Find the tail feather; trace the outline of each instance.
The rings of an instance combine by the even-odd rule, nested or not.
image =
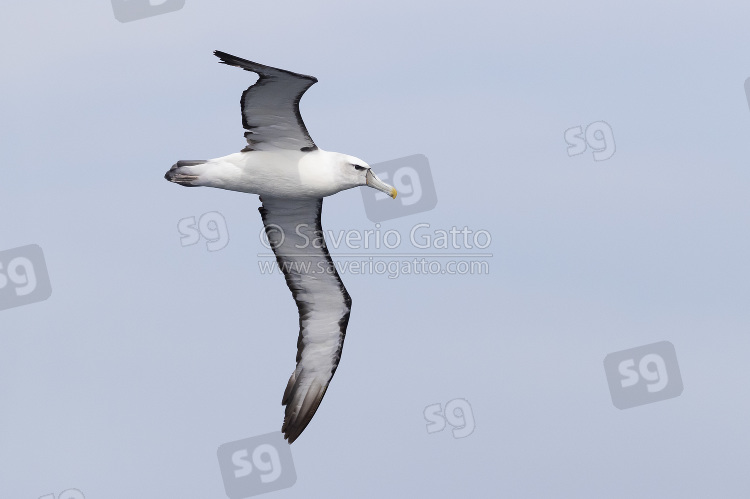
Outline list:
[[[206,163],[208,160],[180,160],[171,167],[169,171],[165,174],[164,178],[171,182],[190,187],[197,186],[192,182],[198,180],[199,176],[190,171],[190,167],[200,165]]]

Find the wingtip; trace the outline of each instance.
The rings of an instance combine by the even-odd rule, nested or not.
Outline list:
[[[281,431],[283,433],[284,439],[286,439],[290,445],[300,436],[301,430],[293,425],[289,424],[291,421],[285,416]]]
[[[297,438],[298,438],[299,434],[295,435],[290,434],[292,433],[286,432],[284,434],[284,440],[285,438],[290,446]]]
[[[235,66],[262,76],[273,75],[278,72],[310,80],[313,84],[319,81],[315,77],[265,65],[252,61],[218,50],[214,50],[213,53],[215,56],[220,58],[220,62],[231,66]]]
[[[213,53],[216,57],[220,58],[220,63],[222,63],[231,65],[233,64],[232,60],[236,60],[240,58],[237,57],[222,51],[218,50],[214,50]]]
[[[286,407],[284,422],[281,430],[284,434],[284,438],[288,440],[289,444],[293,443],[304,431],[307,427],[316,413],[327,390],[327,386],[322,386],[316,379],[311,384],[307,389],[305,393],[301,404],[295,411],[290,403]],[[291,395],[290,399],[294,399],[294,395]]]

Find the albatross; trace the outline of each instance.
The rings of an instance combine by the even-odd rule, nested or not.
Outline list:
[[[205,186],[260,195],[262,205],[259,209],[268,240],[298,308],[300,328],[297,345],[296,367],[289,380],[282,399],[285,415],[281,431],[290,444],[295,441],[310,422],[318,408],[339,363],[351,310],[352,300],[337,272],[326,246],[321,221],[323,198],[356,186],[369,186],[396,198],[396,189],[377,178],[367,163],[353,156],[322,150],[313,142],[301,117],[298,104],[306,90],[317,82],[317,78],[255,63],[220,51],[214,51],[221,63],[256,73],[259,79],[243,92],[240,103],[247,144],[240,152],[209,160],[179,160],[164,176],[171,182],[190,187]]]

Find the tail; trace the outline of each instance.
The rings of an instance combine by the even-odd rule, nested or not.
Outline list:
[[[165,174],[164,178],[171,182],[190,187],[197,186],[194,182],[198,180],[199,176],[196,172],[192,171],[191,167],[203,164],[207,162],[206,160],[180,160],[171,167],[169,171]]]

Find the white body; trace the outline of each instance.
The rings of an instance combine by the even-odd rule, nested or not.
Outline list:
[[[286,150],[240,152],[210,160],[202,164],[183,168],[199,178],[190,183],[196,186],[207,186],[280,198],[317,198],[329,196],[339,191],[366,184],[365,173],[356,171],[349,163],[364,163],[356,158],[338,153],[329,152],[319,149],[309,152]]]

